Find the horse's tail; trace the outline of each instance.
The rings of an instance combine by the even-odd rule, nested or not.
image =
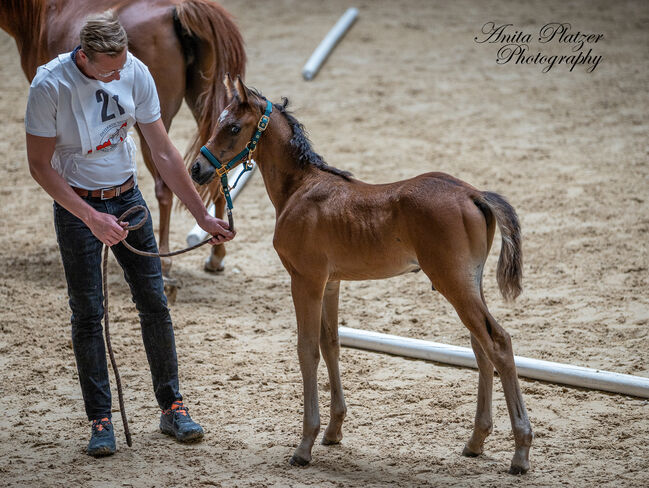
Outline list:
[[[222,81],[226,73],[244,78],[246,58],[243,39],[231,15],[221,6],[210,0],[184,0],[175,7],[173,16],[175,29],[182,46],[186,62],[186,87],[185,98],[198,124],[198,130],[185,157],[188,166],[192,164],[202,145],[209,137],[217,122],[219,116],[227,103],[225,90]],[[202,187],[201,193],[204,199],[214,196],[217,190],[215,184]]]
[[[489,211],[495,218],[501,234],[501,249],[497,269],[497,280],[501,293],[506,300],[514,300],[522,291],[522,253],[520,224],[515,210],[501,195],[491,192],[483,192],[475,201],[476,205],[484,212]]]

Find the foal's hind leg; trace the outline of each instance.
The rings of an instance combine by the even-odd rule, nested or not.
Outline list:
[[[492,396],[494,372],[492,363],[488,359],[481,346],[473,334],[471,334],[471,344],[475,355],[479,370],[479,380],[477,406],[473,433],[463,450],[463,455],[470,457],[474,457],[482,454],[484,442],[486,438],[492,431]]]
[[[477,293],[472,293],[471,286],[466,286],[455,290],[447,296],[455,308],[460,318],[481,346],[489,361],[494,365],[500,376],[509,413],[515,441],[515,451],[509,471],[512,474],[521,474],[527,472],[529,468],[529,451],[533,437],[532,431],[518,381],[510,336],[496,321],[488,311],[484,302]]]
[[[323,437],[322,444],[326,445],[337,444],[343,439],[342,426],[346,413],[346,407],[342,387],[339,369],[339,359],[340,347],[338,331],[338,303],[340,282],[329,282],[325,289],[322,310],[320,344],[322,354],[328,369],[331,395],[330,420]]]

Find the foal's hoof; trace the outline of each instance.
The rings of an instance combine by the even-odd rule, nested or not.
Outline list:
[[[323,437],[321,443],[323,445],[335,445],[340,444],[340,440],[336,439],[328,439],[325,437]]]
[[[529,446],[523,446],[518,448],[512,458],[510,466],[509,473],[514,475],[525,474],[529,470],[530,466],[528,454],[529,450]]]
[[[476,452],[468,448],[470,447],[466,446],[465,446],[462,452],[462,455],[466,457],[477,457],[481,455],[482,453],[482,451],[478,452]]]
[[[519,466],[511,465],[509,470],[508,473],[514,475],[521,475],[526,473],[529,469],[529,465],[527,466]]]
[[[310,460],[307,460],[297,455],[293,455],[289,461],[290,464],[294,466],[305,466],[309,464]]]

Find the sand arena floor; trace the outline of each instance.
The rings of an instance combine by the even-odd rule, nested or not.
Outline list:
[[[256,173],[236,203],[238,237],[228,246],[227,269],[219,276],[202,272],[203,251],[174,260],[173,274],[183,282],[173,309],[183,391],[193,415],[206,427],[205,441],[193,446],[178,445],[158,432],[158,416],[134,308],[115,261],[111,265],[113,342],[123,379],[134,447],[126,448],[117,411],[118,454],[99,461],[84,455],[88,432],[71,349],[66,289],[52,224],[51,200],[30,177],[25,156],[23,117],[28,88],[12,38],[0,31],[0,156],[2,227],[0,238],[0,394],[6,409],[0,419],[0,479],[9,486],[452,486],[649,485],[649,407],[648,400],[521,379],[521,385],[536,436],[531,453],[532,470],[522,478],[506,475],[514,445],[499,379],[494,392],[494,431],[481,458],[467,459],[459,454],[472,429],[478,378],[476,371],[343,348],[341,363],[348,413],[341,446],[314,446],[312,465],[304,470],[287,465],[301,432],[302,390],[296,351],[296,331],[288,277],[272,247],[274,210]],[[511,334],[516,354],[649,377],[649,157],[648,130],[649,6],[644,2],[515,2],[359,1],[360,18],[312,83],[303,81],[299,72],[314,48],[349,4],[343,1],[222,2],[235,15],[246,42],[249,59],[247,81],[275,102],[288,95],[297,118],[307,126],[315,149],[329,162],[368,182],[386,182],[433,170],[451,173],[479,187],[504,194],[517,209],[523,226],[524,294],[512,305],[501,300],[495,282],[498,236],[485,273],[485,293],[492,313]],[[466,346],[470,338],[451,307],[418,273],[383,281],[342,284],[340,321],[347,326]],[[473,41],[487,21],[497,21],[534,34],[549,21],[570,22],[575,30],[605,34],[597,43],[585,46],[603,58],[594,71],[557,64],[546,74],[540,64],[496,64],[497,45]],[[174,142],[184,150],[196,126],[184,107],[170,131]],[[172,248],[181,248],[193,219],[178,209],[172,217]],[[532,38],[532,53],[570,54],[570,47],[554,42],[542,45]],[[328,421],[328,379],[320,362],[322,426]],[[140,186],[156,214],[152,179],[141,163]]]

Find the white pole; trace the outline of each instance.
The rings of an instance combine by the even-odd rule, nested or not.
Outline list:
[[[642,397],[649,398],[649,378],[611,372],[547,361],[515,356],[515,362],[519,376],[551,382]],[[358,348],[467,367],[478,368],[472,349],[415,339],[344,327],[338,327],[341,345]]]
[[[207,234],[197,223],[187,235],[186,240],[188,246],[192,246],[198,244],[207,238]],[[256,168],[256,163],[252,160],[253,165],[252,170],[244,173],[241,177],[236,187],[230,192],[231,198],[233,201],[238,195],[249,179]],[[233,170],[228,177],[230,182],[234,183],[237,179],[243,170],[243,163]],[[215,216],[215,207],[213,203],[208,208],[208,212],[211,216]]]
[[[354,22],[358,16],[358,9],[351,7],[346,11],[317,47],[303,68],[302,73],[305,80],[311,80],[317,73],[321,66],[335,46],[344,35]]]

